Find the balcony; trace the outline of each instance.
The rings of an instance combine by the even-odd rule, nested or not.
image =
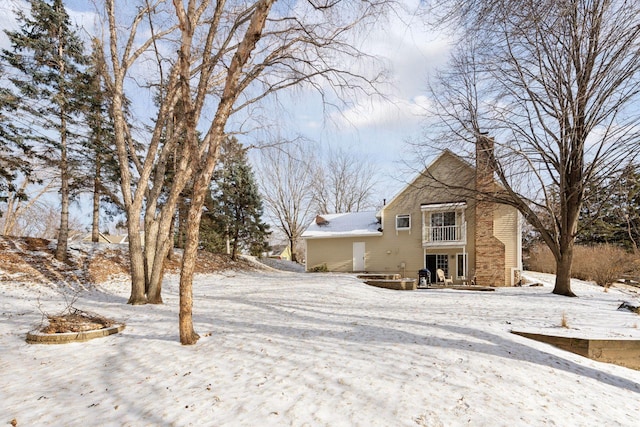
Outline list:
[[[423,226],[423,247],[435,247],[458,246],[466,244],[466,221],[460,225],[444,226]]]

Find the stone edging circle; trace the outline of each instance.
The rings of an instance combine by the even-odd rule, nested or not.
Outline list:
[[[97,338],[103,337],[118,333],[125,329],[125,323],[107,328],[80,332],[74,332],[50,334],[46,334],[39,331],[32,331],[27,333],[26,342],[33,344],[62,344],[74,342],[82,342]]]

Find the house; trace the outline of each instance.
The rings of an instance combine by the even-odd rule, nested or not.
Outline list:
[[[282,244],[280,245],[273,245],[270,252],[268,253],[268,257],[278,259],[291,261],[291,251],[289,245]]]
[[[521,218],[516,208],[481,199],[475,190],[492,191],[499,188],[493,179],[493,174],[484,167],[476,168],[446,149],[429,166],[378,212],[365,212],[341,214],[318,215],[302,235],[306,245],[306,270],[310,271],[322,267],[329,271],[382,273],[417,278],[420,270],[429,269],[431,281],[436,281],[436,271],[440,269],[457,284],[474,284],[486,286],[512,286],[519,282],[522,267]],[[485,154],[479,152],[479,160]]]
[[[128,243],[128,235],[112,235],[106,234],[99,232],[98,235],[98,243],[126,244]],[[83,242],[91,242],[92,238],[91,232],[82,239]]]

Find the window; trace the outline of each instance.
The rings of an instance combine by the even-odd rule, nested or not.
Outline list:
[[[455,211],[449,211],[447,212],[435,212],[431,213],[431,234],[432,232],[431,241],[455,241],[459,239],[458,227],[456,227],[456,215]]]
[[[444,273],[447,278],[449,275],[449,270],[448,255],[446,254],[436,254],[436,268],[438,269],[442,269]]]
[[[404,214],[402,215],[396,215],[396,229],[399,230],[403,230],[410,229],[411,225],[410,216],[409,214]]]
[[[466,268],[467,266],[467,254],[465,253],[459,253],[457,254],[456,255],[457,273],[457,277],[461,279],[466,278],[467,274]]]
[[[435,212],[431,214],[431,226],[437,227],[450,226],[456,226],[456,214],[453,210],[449,212]]]

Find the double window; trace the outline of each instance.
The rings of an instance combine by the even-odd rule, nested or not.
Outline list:
[[[396,215],[396,230],[409,230],[411,227],[411,216],[408,214],[402,214],[400,215]]]

